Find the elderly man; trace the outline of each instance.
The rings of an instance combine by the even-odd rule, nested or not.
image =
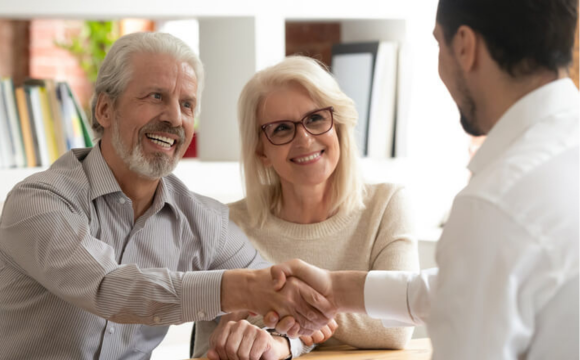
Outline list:
[[[341,311],[367,312],[371,316],[384,319],[385,325],[396,326],[426,323],[432,340],[435,360],[494,359],[517,360],[578,359],[579,317],[578,309],[579,295],[579,100],[578,91],[566,74],[571,59],[578,14],[578,0],[440,0],[434,34],[439,46],[439,74],[459,108],[464,129],[472,135],[487,135],[487,139],[468,165],[473,176],[464,190],[457,196],[438,246],[436,255],[439,268],[418,274],[397,272],[352,272],[330,273],[297,261],[277,267],[280,280],[291,274],[302,278],[335,301]]]
[[[272,310],[280,314],[293,316],[309,333],[329,322],[334,310],[326,300],[298,280],[284,293],[274,292],[269,270],[223,270],[242,268],[260,269],[267,266],[242,233],[228,218],[227,207],[215,201],[192,193],[171,173],[192,139],[194,118],[198,112],[204,69],[195,54],[181,41],[167,34],[142,33],[125,36],[117,41],[107,56],[99,73],[92,108],[93,127],[100,142],[92,149],[76,149],[62,156],[47,171],[34,175],[17,185],[8,196],[0,224],[0,359],[146,359],[163,338],[170,324],[212,319],[223,312],[246,310],[262,314]],[[318,298],[316,307],[306,305],[305,298]]]

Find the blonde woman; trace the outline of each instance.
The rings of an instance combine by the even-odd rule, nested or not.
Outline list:
[[[242,91],[238,105],[242,150],[242,165],[245,178],[246,198],[230,205],[230,217],[246,234],[263,257],[273,263],[299,258],[323,268],[333,270],[418,270],[418,257],[410,211],[404,189],[394,184],[364,185],[357,164],[357,151],[353,133],[358,116],[353,101],[342,92],[334,78],[316,61],[306,57],[291,56],[274,66],[256,73]],[[235,316],[223,317],[219,326],[213,322],[197,323],[194,355],[200,356],[210,348],[209,357],[237,359],[254,358],[277,359],[300,355],[311,350],[310,342],[320,340],[320,337],[287,340],[266,333],[261,327],[260,319],[237,320]],[[372,348],[395,349],[403,348],[412,335],[412,328],[384,328],[380,321],[361,314],[339,314],[336,319],[339,326],[324,333],[324,338],[333,335],[324,345],[345,344],[364,349]]]

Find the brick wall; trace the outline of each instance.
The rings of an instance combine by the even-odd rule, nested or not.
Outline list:
[[[297,54],[311,57],[321,61],[328,66],[330,66],[331,60],[331,53],[332,45],[341,41],[341,25],[337,22],[286,22],[286,55],[290,55]]]
[[[29,49],[28,45],[29,41],[29,21],[0,20],[0,77],[12,77],[15,84],[19,85],[29,74]]]
[[[68,43],[71,37],[80,33],[82,29],[83,24],[81,20],[47,20],[43,19],[30,21],[30,76],[34,78],[43,78],[54,79],[60,81],[67,81],[78,98],[83,107],[87,108],[92,92],[92,86],[87,78],[85,73],[74,56],[67,51],[57,46],[55,42],[61,42]]]

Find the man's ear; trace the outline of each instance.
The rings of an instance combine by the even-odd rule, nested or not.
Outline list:
[[[452,43],[454,54],[459,64],[465,73],[474,69],[477,65],[477,58],[478,44],[481,40],[474,31],[473,29],[465,25],[461,25],[458,29],[453,39],[453,43]]]
[[[113,105],[112,101],[109,96],[101,92],[98,97],[97,102],[95,109],[95,115],[96,119],[100,125],[104,128],[109,128],[112,123],[114,114],[113,113]]]

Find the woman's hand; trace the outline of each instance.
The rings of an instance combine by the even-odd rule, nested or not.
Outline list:
[[[207,354],[209,360],[223,360],[227,359],[232,360],[276,360],[287,357],[290,353],[288,341],[284,338],[277,336],[273,336],[265,330],[259,328],[245,320],[237,321],[222,320],[210,337],[210,349]]]
[[[310,346],[314,344],[319,344],[324,342],[331,338],[337,329],[338,325],[334,319],[318,331],[314,332],[311,336],[301,336],[300,339],[305,345]]]

